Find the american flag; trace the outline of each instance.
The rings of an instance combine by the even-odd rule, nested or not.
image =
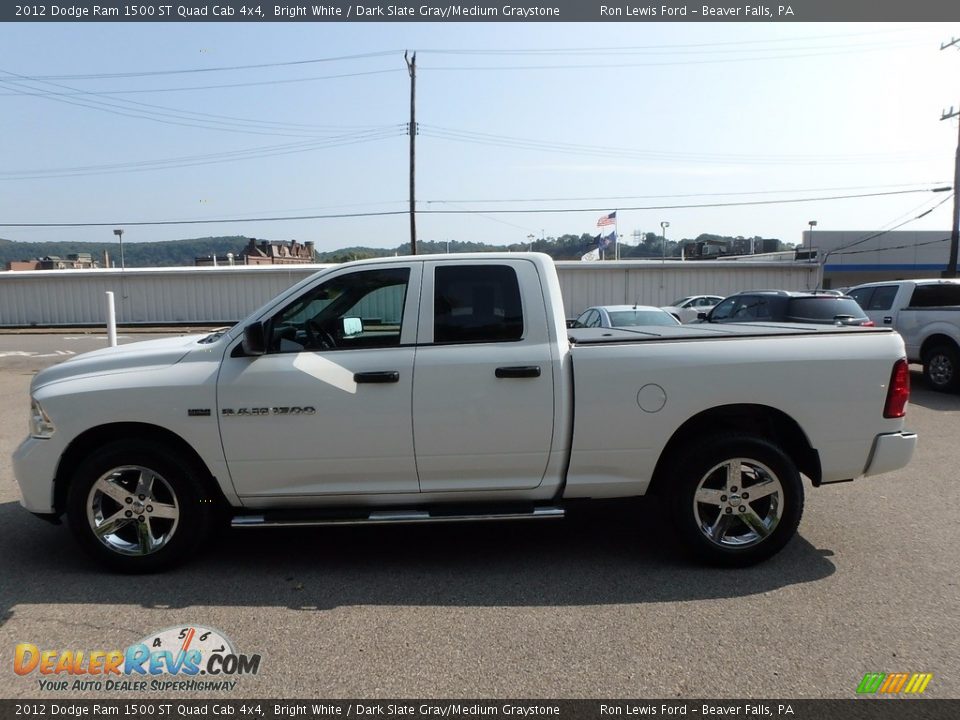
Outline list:
[[[615,211],[607,215],[601,216],[597,222],[597,227],[602,227],[612,225],[616,223],[616,211]]]

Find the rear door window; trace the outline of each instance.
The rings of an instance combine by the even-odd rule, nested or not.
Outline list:
[[[516,272],[511,266],[489,265],[437,267],[435,277],[434,308],[434,343],[492,342],[516,341],[523,338],[524,324],[520,290]]]
[[[868,287],[858,288],[849,292],[848,296],[853,298],[860,306],[863,309],[868,309],[874,292],[876,288],[872,286]]]
[[[862,309],[867,310],[885,311],[891,309],[898,290],[898,286],[892,285],[890,286],[884,286],[876,287],[867,305],[857,300]]]

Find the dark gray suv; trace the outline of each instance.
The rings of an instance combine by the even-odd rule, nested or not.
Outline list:
[[[702,322],[720,323],[762,322],[820,324],[855,326],[873,326],[874,324],[852,297],[825,293],[766,290],[744,292],[725,298],[701,318]]]

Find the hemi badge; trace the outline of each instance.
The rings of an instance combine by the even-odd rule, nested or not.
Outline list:
[[[193,417],[207,417],[211,416],[211,409],[188,409],[188,416]]]

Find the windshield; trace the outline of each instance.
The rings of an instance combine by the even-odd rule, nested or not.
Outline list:
[[[609,312],[612,327],[624,327],[646,325],[670,326],[679,324],[672,316],[665,312],[657,310],[628,310],[624,311],[615,311]]]
[[[674,302],[670,303],[670,307],[676,307],[681,305],[686,302],[692,298],[692,296],[686,296],[674,301]]]

